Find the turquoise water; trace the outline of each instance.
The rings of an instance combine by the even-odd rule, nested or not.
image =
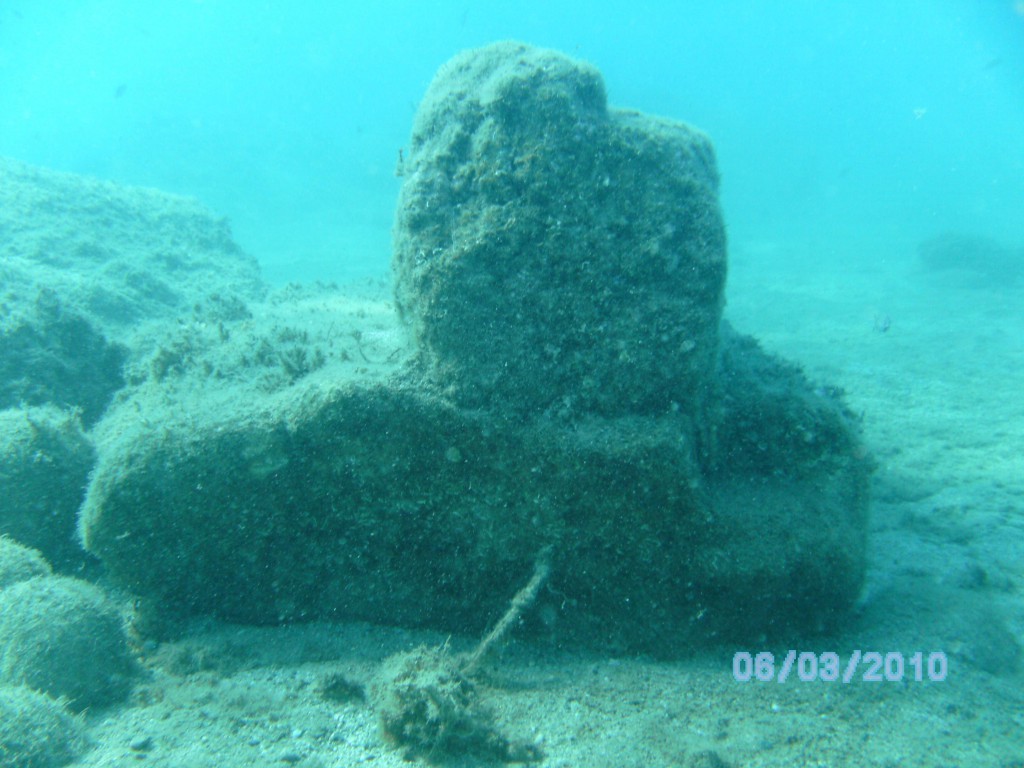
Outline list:
[[[382,668],[417,645],[470,655],[481,633],[430,621],[377,620],[374,611],[419,605],[418,585],[482,611],[493,628],[511,599],[516,607],[493,668],[476,681],[499,726],[558,766],[947,766],[1020,768],[1024,752],[1024,0],[697,2],[245,2],[241,0],[0,0],[0,490],[0,768],[35,738],[40,764],[194,766],[410,764],[380,730]],[[539,463],[499,463],[507,436],[460,422],[469,412],[395,374],[413,347],[395,313],[391,282],[392,230],[414,114],[438,67],[460,51],[507,38],[558,50],[600,69],[611,105],[685,121],[707,133],[716,151],[728,248],[725,318],[765,350],[801,367],[810,383],[778,397],[782,403],[841,403],[864,442],[841,448],[872,467],[864,586],[842,621],[778,647],[770,637],[657,660],[602,640],[607,627],[595,626],[593,648],[562,632],[584,601],[549,571],[546,554],[469,597],[460,583],[406,576],[404,554],[455,571],[419,528],[424,508],[465,520],[482,511],[517,531],[486,551],[488,565],[526,559],[506,545],[542,518],[505,515],[541,503]],[[629,467],[607,470],[588,504],[644,509],[635,486],[674,487],[687,437],[660,447],[658,422],[574,414],[571,399],[542,413],[572,459],[551,496],[571,507],[602,472],[577,444]],[[342,525],[368,509],[367,541],[385,539],[372,514],[396,523],[394,538],[340,575],[330,569],[362,540]],[[772,418],[754,406],[738,437],[765,435],[813,453],[815,430],[763,429]],[[28,653],[102,630],[113,649],[35,658]],[[811,508],[820,540],[844,542],[833,496]],[[627,543],[648,529],[643,514],[615,518],[599,544]],[[651,577],[597,546],[594,561],[656,593]],[[361,386],[402,381],[379,424]],[[193,203],[127,188],[141,186],[192,197],[230,223],[230,234]],[[750,474],[750,486],[788,483],[787,466]],[[717,511],[759,503],[741,483]],[[71,631],[54,619],[66,591],[86,604],[65,612]],[[409,477],[445,486],[433,508]],[[625,346],[613,372],[645,376]],[[814,674],[827,662],[851,671],[846,684]],[[628,298],[649,290],[619,274],[611,282]],[[780,664],[757,680],[755,660],[771,650]],[[21,163],[115,182],[116,187],[29,168]],[[86,687],[97,701],[75,692],[89,670],[103,683]],[[651,534],[651,552],[673,558],[671,545]],[[200,607],[183,621],[162,601]],[[570,353],[546,343],[539,356],[564,361]],[[786,541],[786,533],[754,531],[748,540]],[[107,627],[74,627],[93,610]],[[529,177],[531,153],[508,166]],[[808,480],[808,495],[836,492]],[[583,522],[564,533],[575,548]],[[674,224],[652,235],[671,241]]]
[[[0,4],[0,154],[39,165],[197,196],[232,221],[236,236],[275,282],[381,273],[389,262],[390,229],[398,182],[392,175],[399,150],[407,142],[413,111],[437,67],[457,51],[507,37],[558,49],[596,64],[606,79],[611,104],[682,119],[706,131],[715,142],[723,178],[722,197],[732,242],[853,238],[916,242],[944,229],[963,230],[1014,242],[1024,242],[1024,129],[1024,10],[1012,0],[909,0],[905,2],[489,2],[169,2],[13,2]]]

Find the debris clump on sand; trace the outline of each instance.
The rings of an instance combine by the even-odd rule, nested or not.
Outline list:
[[[385,735],[410,756],[436,760],[453,756],[468,756],[511,763],[534,762],[544,759],[542,750],[536,744],[510,740],[495,725],[493,713],[481,703],[472,679],[489,653],[504,640],[526,609],[532,606],[550,571],[550,551],[544,550],[538,556],[531,579],[515,596],[502,618],[467,658],[459,658],[450,653],[447,645],[437,648],[421,647],[389,657],[382,666],[375,689],[374,703]]]

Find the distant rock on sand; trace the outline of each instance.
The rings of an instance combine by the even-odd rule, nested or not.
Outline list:
[[[932,272],[956,274],[958,280],[974,286],[1005,287],[1019,284],[1024,278],[1024,248],[1014,248],[1006,246],[988,237],[961,233],[947,232],[922,242],[917,249],[923,266]]]

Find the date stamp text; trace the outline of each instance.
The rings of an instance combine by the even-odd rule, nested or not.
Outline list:
[[[884,652],[853,650],[844,660],[838,653],[826,652],[797,651],[791,649],[780,659],[768,651],[752,654],[743,650],[734,654],[732,668],[734,679],[739,682],[770,682],[785,683],[791,679],[802,682],[840,682],[847,684],[854,682],[941,682],[946,680],[949,671],[947,655],[941,651],[924,652],[918,651],[907,656],[897,651]]]

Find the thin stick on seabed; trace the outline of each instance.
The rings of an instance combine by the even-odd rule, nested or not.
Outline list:
[[[507,634],[523,612],[534,602],[540,589],[550,574],[550,559],[552,548],[547,545],[538,555],[535,562],[533,574],[530,580],[513,598],[508,609],[501,619],[480,643],[461,669],[463,675],[470,676],[475,672],[491,649]]]

